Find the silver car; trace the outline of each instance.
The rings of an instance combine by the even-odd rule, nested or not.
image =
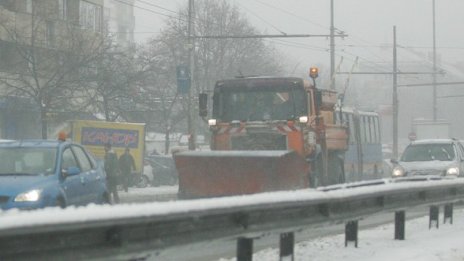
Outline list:
[[[419,176],[442,176],[453,177],[464,176],[464,148],[459,141],[452,139],[430,139],[428,140],[420,140],[413,142],[406,147],[399,161],[392,160],[394,167],[392,171],[392,178]]]

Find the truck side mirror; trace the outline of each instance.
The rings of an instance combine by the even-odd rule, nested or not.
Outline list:
[[[207,103],[208,95],[205,93],[200,93],[199,96],[199,116],[202,117],[206,117],[207,115]]]

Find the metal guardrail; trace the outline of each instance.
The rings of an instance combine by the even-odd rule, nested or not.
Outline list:
[[[79,260],[100,259],[117,260],[142,259],[161,249],[217,239],[237,239],[237,260],[250,260],[250,238],[264,234],[281,233],[281,254],[292,253],[294,239],[292,231],[334,223],[348,222],[347,229],[355,232],[347,235],[347,240],[357,240],[357,225],[352,222],[366,216],[381,212],[393,212],[400,213],[411,207],[420,206],[433,206],[461,201],[464,199],[464,179],[404,182],[382,181],[370,186],[351,186],[327,191],[310,189],[301,191],[279,192],[223,198],[140,204],[136,205],[97,206],[60,210],[56,209],[50,215],[50,210],[15,213],[0,213],[0,260]]]

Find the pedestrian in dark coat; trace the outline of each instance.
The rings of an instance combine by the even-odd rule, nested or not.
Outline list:
[[[115,203],[119,203],[119,197],[117,189],[118,181],[118,174],[119,170],[118,165],[118,161],[117,154],[112,150],[111,146],[112,145],[108,143],[106,144],[105,145],[105,156],[104,163],[107,180],[107,184],[110,195],[110,199],[112,196],[112,202]]]
[[[133,156],[130,153],[130,149],[126,146],[125,152],[120,156],[119,161],[119,166],[121,173],[121,177],[122,179],[125,192],[128,192],[128,187],[129,187],[132,175],[131,171],[134,170],[135,172],[136,168],[135,163]]]

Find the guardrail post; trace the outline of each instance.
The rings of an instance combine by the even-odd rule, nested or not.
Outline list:
[[[253,249],[253,239],[240,237],[242,238],[238,238],[237,243],[237,261],[252,261]]]
[[[397,240],[404,240],[405,238],[405,211],[399,211],[395,212],[395,235],[394,239]]]
[[[429,217],[429,230],[432,226],[432,222],[435,222],[436,224],[436,228],[439,228],[439,207],[437,206],[430,206]]]
[[[284,233],[280,234],[280,261],[289,260],[293,261],[294,259],[294,235],[293,231],[288,233]]]
[[[355,246],[357,249],[358,245],[358,222],[357,220],[355,221],[350,221],[346,223],[345,228],[345,247],[347,247],[349,241],[350,242],[355,242]]]
[[[453,225],[453,203],[449,203],[444,206],[444,219],[443,223],[445,224],[447,220],[449,220],[451,225],[452,223]]]

